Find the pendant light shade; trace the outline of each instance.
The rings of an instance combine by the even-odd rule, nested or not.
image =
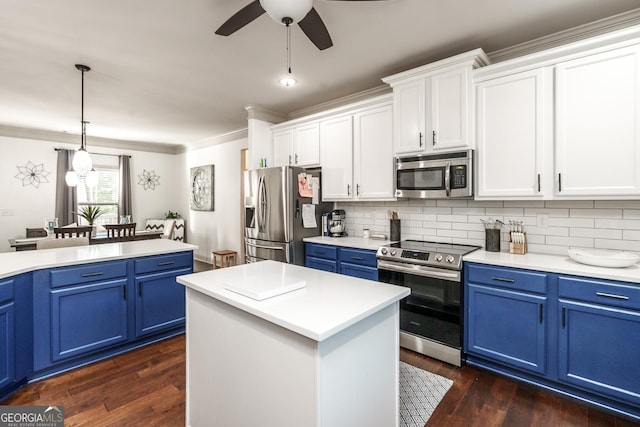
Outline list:
[[[92,167],[92,161],[90,156],[88,152],[84,148],[80,148],[79,150],[75,152],[72,163],[74,171],[80,176],[85,176],[91,171]]]
[[[93,188],[97,186],[98,182],[98,173],[94,170],[96,169],[91,169],[87,174],[85,178],[85,183],[86,183],[88,187]]]
[[[67,171],[65,177],[65,181],[68,186],[73,187],[77,186],[78,182],[79,181],[78,176],[75,171],[71,170]]]

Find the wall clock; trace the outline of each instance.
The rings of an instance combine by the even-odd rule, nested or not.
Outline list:
[[[191,168],[190,173],[191,196],[190,201],[190,206],[191,210],[204,211],[214,211],[214,165],[207,165]]]

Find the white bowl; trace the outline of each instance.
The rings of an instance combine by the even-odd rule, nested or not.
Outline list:
[[[569,249],[568,254],[570,258],[580,263],[590,265],[604,267],[611,267],[618,268],[631,266],[637,262],[640,258],[638,255],[628,252],[600,249]]]

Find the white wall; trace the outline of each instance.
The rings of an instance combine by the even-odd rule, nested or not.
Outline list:
[[[388,210],[397,211],[401,222],[401,240],[409,239],[478,245],[484,247],[485,243],[484,226],[479,219],[523,220],[527,232],[529,252],[557,254],[565,255],[568,248],[598,248],[630,251],[640,255],[640,200],[628,201],[498,201],[484,202],[469,200],[412,200],[408,201],[368,203],[338,203],[336,207],[346,209],[347,231],[350,235],[361,236],[363,228],[368,228],[373,232],[389,234]],[[508,229],[503,228],[501,251],[508,252]]]
[[[189,151],[178,156],[185,167],[179,184],[186,194],[179,211],[186,221],[187,235],[187,241],[199,247],[195,252],[196,259],[211,262],[212,251],[226,249],[236,251],[240,256],[241,250],[241,202],[240,198],[241,184],[241,150],[247,148],[248,141],[246,137],[237,140]],[[189,209],[190,168],[210,164],[214,164],[214,211],[194,211]]]
[[[45,219],[54,217],[55,207],[55,188],[57,153],[54,148],[78,149],[77,145],[9,137],[0,137],[0,178],[1,185],[0,190],[0,252],[10,251],[8,239],[24,237],[26,227],[43,227]],[[177,211],[184,205],[184,200],[188,201],[188,192],[180,184],[179,179],[184,173],[184,166],[177,155],[98,147],[91,147],[89,138],[89,151],[95,153],[131,155],[133,220],[139,223],[138,228],[143,229],[145,218],[162,218],[167,210]],[[30,185],[24,187],[21,181],[14,177],[19,171],[16,166],[25,166],[29,160],[35,164],[43,164],[45,170],[49,172],[48,183],[43,183],[37,188]],[[138,184],[139,176],[143,174],[143,170],[154,171],[159,177],[159,185],[153,190],[145,190]]]

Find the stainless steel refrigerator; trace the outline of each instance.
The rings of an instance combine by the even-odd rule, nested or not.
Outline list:
[[[321,193],[317,195],[318,204],[313,205],[311,197],[302,197],[308,195],[307,191],[300,192],[299,178],[305,174],[320,178],[320,170],[306,170],[302,168],[288,166],[267,168],[246,171],[244,177],[245,193],[245,263],[263,260],[273,260],[295,264],[304,265],[304,247],[303,238],[322,235],[322,214],[332,212],[333,202],[321,202]],[[316,227],[309,228],[311,215],[315,220]],[[306,216],[306,223],[303,223],[303,212]]]

